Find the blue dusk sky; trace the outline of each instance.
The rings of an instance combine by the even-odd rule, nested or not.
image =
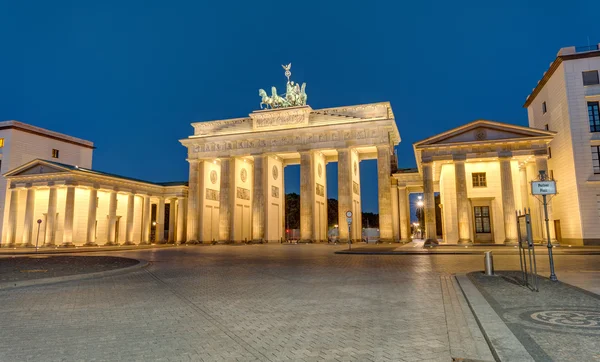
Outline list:
[[[0,1],[0,120],[14,119],[95,142],[94,169],[152,181],[188,180],[186,149],[177,141],[192,134],[191,122],[247,116],[260,105],[257,89],[286,85],[281,64],[292,62],[292,80],[307,83],[308,103],[313,109],[390,100],[403,141],[397,148],[400,167],[415,167],[412,143],[464,123],[483,118],[522,125],[528,124],[523,102],[561,47],[600,42],[600,1],[397,1],[151,1],[106,0],[100,1]],[[376,162],[361,162],[363,211],[377,212]],[[285,168],[286,192],[299,191],[299,166]],[[328,164],[328,197],[337,197],[337,164]]]

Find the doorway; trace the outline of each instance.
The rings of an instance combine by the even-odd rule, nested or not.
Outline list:
[[[474,226],[475,238],[474,242],[483,243],[489,243],[493,242],[492,222],[491,211],[489,203],[481,203],[473,205],[473,218]]]

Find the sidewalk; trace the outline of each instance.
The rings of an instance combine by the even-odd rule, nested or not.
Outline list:
[[[424,241],[416,239],[411,242],[403,244],[395,243],[369,244],[360,243],[358,244],[353,244],[351,250],[346,250],[336,251],[337,254],[398,255],[425,254],[451,254],[482,255],[487,251],[491,251],[496,255],[518,255],[519,251],[517,245],[505,245],[501,244],[483,245],[442,244],[430,247],[424,247]],[[555,246],[552,252],[556,255],[600,255],[600,246]],[[535,251],[537,255],[547,255],[548,251],[547,247],[543,245],[535,245]]]
[[[499,271],[496,276],[488,277],[478,271],[457,277],[463,291],[488,341],[503,360],[502,353],[513,353],[520,350],[522,357],[518,360],[554,361],[587,361],[600,360],[600,295],[593,293],[589,290],[600,290],[600,282],[596,276],[591,273],[574,273],[569,277],[561,276],[562,281],[552,282],[546,278],[540,278],[539,292],[534,292],[520,284],[521,273],[517,271]],[[565,280],[573,281],[579,286],[584,286],[587,290],[565,283]],[[512,339],[512,346],[506,343]]]
[[[4,247],[0,248],[0,257],[4,256],[13,255],[49,254],[59,254],[93,252],[123,251],[128,250],[139,250],[160,248],[184,247],[187,245],[161,244],[152,244],[150,245],[130,245],[108,246],[101,246],[85,247],[81,246],[69,247],[40,247],[37,252],[35,247],[18,247],[14,248]]]

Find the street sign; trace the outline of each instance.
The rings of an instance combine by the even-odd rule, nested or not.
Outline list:
[[[348,218],[346,219],[348,224],[351,224],[352,222],[352,218]]]
[[[346,213],[346,217],[348,218],[352,218],[352,211],[347,211]]]
[[[556,182],[552,180],[547,180],[549,181],[532,181],[531,186],[533,195],[552,195],[556,194]]]

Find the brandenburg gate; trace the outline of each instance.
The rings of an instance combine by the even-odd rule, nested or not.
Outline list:
[[[392,217],[391,164],[394,146],[400,142],[400,137],[389,102],[313,110],[307,103],[305,84],[299,85],[290,80],[290,65],[284,66],[288,80],[285,94],[278,95],[274,86],[270,97],[263,89],[258,92],[262,98],[261,109],[243,118],[193,123],[194,135],[179,141],[188,149],[189,179],[186,232],[188,243],[235,242],[279,242],[285,234],[285,219],[284,168],[289,165],[300,164],[300,237],[302,241],[311,242],[327,241],[327,183],[325,165],[330,162],[338,162],[338,211],[340,240],[360,240],[362,231],[361,222],[360,166],[362,160],[377,159],[377,164],[380,235],[381,241],[392,241],[394,237]],[[350,236],[345,214],[350,209],[354,217]]]

